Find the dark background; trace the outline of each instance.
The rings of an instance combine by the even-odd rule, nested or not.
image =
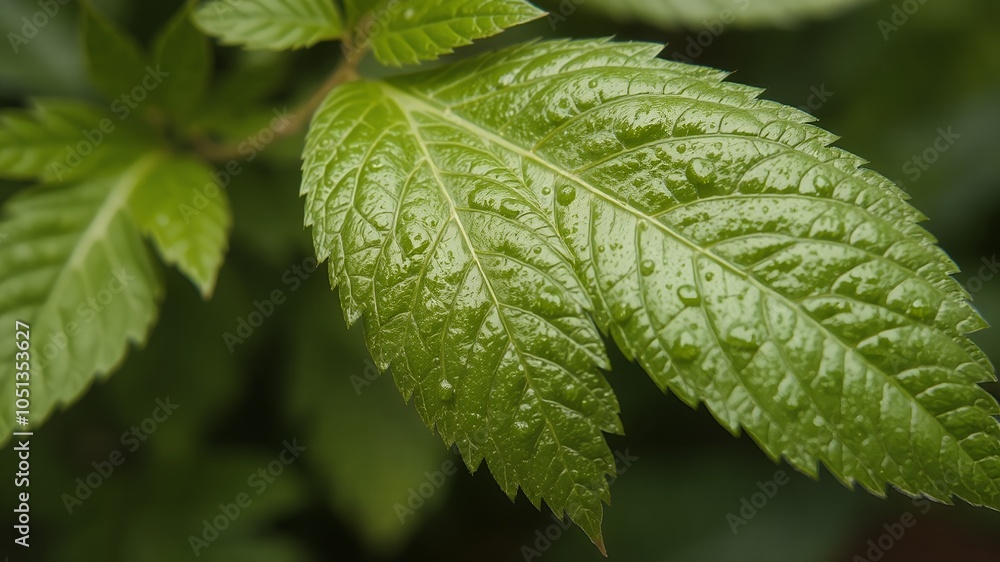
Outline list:
[[[75,406],[54,415],[32,440],[32,528],[30,558],[6,540],[0,554],[14,560],[168,561],[194,559],[188,537],[202,535],[204,523],[244,491],[253,501],[197,558],[205,560],[285,561],[368,560],[522,561],[530,547],[546,562],[598,560],[602,557],[579,529],[556,527],[549,511],[536,511],[523,496],[508,502],[485,467],[472,476],[463,466],[401,523],[394,509],[450,462],[460,462],[401,399],[389,375],[377,376],[363,345],[360,325],[348,331],[322,265],[294,290],[289,278],[311,255],[298,194],[300,137],[272,145],[228,187],[236,219],[231,250],[212,301],[204,303],[186,280],[168,271],[168,295],[146,350],[132,350],[120,372],[94,385]],[[843,137],[838,145],[869,160],[872,168],[901,183],[929,219],[926,226],[964,269],[960,275],[987,321],[1000,322],[1000,278],[972,280],[998,254],[997,221],[1000,217],[1000,142],[1000,10],[992,0],[929,0],[886,40],[877,23],[892,16],[892,2],[874,1],[835,17],[786,29],[725,27],[694,62],[734,71],[733,80],[764,88],[769,99],[809,108],[823,127]],[[729,436],[703,409],[696,411],[660,393],[642,371],[618,356],[609,378],[619,396],[626,433],[608,440],[630,463],[612,487],[613,504],[605,511],[605,538],[612,561],[849,562],[983,562],[1000,560],[1000,514],[967,506],[929,508],[890,490],[886,501],[842,486],[826,471],[817,482],[768,460],[750,438]],[[340,48],[326,43],[306,52],[249,54],[217,47],[215,99],[205,106],[235,131],[254,131],[265,125],[271,108],[296,105],[330,71]],[[77,44],[74,1],[17,54],[0,44],[0,99],[5,106],[22,106],[28,96],[79,96],[105,104],[87,84]],[[660,30],[642,25],[621,25],[579,11],[553,29],[544,19],[462,52],[466,53],[540,35],[605,36],[670,43],[664,57],[683,50],[701,29]],[[96,5],[146,44],[181,2],[97,1]],[[231,354],[222,337],[276,288],[289,298]],[[117,449],[126,459],[69,515],[63,500]],[[168,398],[180,407],[132,452],[120,435],[153,414],[156,400]],[[307,450],[262,490],[248,483],[249,476],[278,458],[284,442],[295,439]],[[781,469],[790,480],[734,533],[730,517]],[[950,127],[959,137],[918,179],[903,167]],[[5,36],[38,7],[32,0],[2,0],[0,27]],[[992,358],[1000,357],[1000,331],[991,329],[974,336]],[[13,474],[14,456],[10,443],[0,453],[0,468]],[[889,534],[908,513],[916,523],[897,539]],[[10,523],[13,488],[4,485],[4,521]],[[879,560],[865,553],[881,539],[889,547]],[[0,200],[22,186],[2,184]]]

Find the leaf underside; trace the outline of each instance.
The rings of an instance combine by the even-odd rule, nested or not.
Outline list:
[[[722,72],[658,59],[659,45],[593,40],[529,43],[391,81],[350,83],[335,90],[316,114],[306,146],[302,191],[318,257],[327,259],[349,323],[364,315],[368,344],[381,369],[391,366],[400,390],[447,443],[457,442],[471,470],[484,458],[503,490],[512,497],[519,486],[536,506],[543,499],[557,513],[567,512],[600,547],[601,506],[614,465],[601,432],[621,433],[616,400],[599,370],[608,366],[596,326],[643,366],[656,384],[694,406],[700,402],[734,435],[744,428],[768,455],[813,476],[822,461],[839,480],[882,496],[887,482],[905,493],[1000,508],[1000,429],[997,402],[977,384],[995,379],[987,358],[964,334],[985,326],[950,273],[957,268],[917,223],[923,219],[889,180],[860,167],[864,161],[830,145],[836,137],[807,123],[812,118],[797,110],[756,98],[759,90],[723,81]]]

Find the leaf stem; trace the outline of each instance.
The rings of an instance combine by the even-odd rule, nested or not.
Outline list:
[[[334,70],[309,99],[293,111],[291,117],[277,125],[273,130],[275,140],[296,135],[306,127],[315,112],[332,90],[342,84],[360,79],[357,67],[367,50],[367,46],[354,47],[351,34],[346,34],[343,40],[344,53]],[[241,156],[238,146],[219,143],[203,135],[200,135],[191,139],[196,153],[210,162],[223,162],[235,159]]]

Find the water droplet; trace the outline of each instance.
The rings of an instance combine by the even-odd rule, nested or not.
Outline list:
[[[453,385],[446,379],[442,379],[440,386],[439,396],[442,401],[449,402],[454,399],[455,391]]]
[[[625,324],[633,317],[637,309],[631,302],[620,301],[613,304],[611,310],[614,321],[619,324]]]
[[[757,349],[758,346],[756,333],[749,327],[741,325],[737,325],[730,330],[726,338],[727,343],[734,348],[750,351]]]
[[[593,89],[597,88],[599,83],[596,79],[593,79],[589,81],[588,86],[589,88]]]
[[[642,261],[640,265],[640,273],[644,276],[648,276],[655,272],[656,265],[654,261],[646,259]]]
[[[503,216],[510,219],[516,219],[527,211],[527,207],[520,202],[513,199],[504,199],[500,204],[498,212]]]
[[[700,158],[696,158],[691,160],[686,170],[686,176],[689,181],[696,185],[706,185],[714,182],[716,175],[716,168],[713,163],[705,159]]]
[[[542,247],[540,246],[535,246],[532,250],[533,253],[537,255],[541,253],[542,251]]]
[[[576,189],[570,185],[564,185],[558,189],[557,202],[561,205],[565,206],[571,204],[575,200],[576,194]]]
[[[714,273],[710,272],[707,272],[704,276],[704,278],[705,280],[710,282],[711,281],[714,279]]]
[[[319,146],[322,149],[327,149],[331,147],[332,143],[333,142],[329,139],[322,139],[324,140],[320,141]]]
[[[701,302],[701,298],[696,288],[690,285],[684,285],[678,288],[677,293],[682,303],[688,306],[693,306],[697,305]]]
[[[936,315],[937,309],[929,302],[922,298],[916,298],[907,309],[907,314],[920,320],[927,320],[932,318]]]
[[[682,154],[686,152],[687,148],[688,147],[684,144],[678,144],[676,148],[677,153]]]
[[[822,175],[817,175],[814,179],[814,186],[817,193],[822,196],[829,196],[833,190],[833,184],[830,179]]]
[[[547,196],[551,194],[551,188],[547,186],[542,188],[542,194],[545,196]]]
[[[603,252],[606,250],[606,246],[602,244],[603,245],[598,245],[597,250],[599,252]]]
[[[701,353],[701,349],[693,335],[689,332],[684,332],[674,339],[669,345],[668,351],[672,359],[678,362],[687,362],[692,361],[698,357]]]

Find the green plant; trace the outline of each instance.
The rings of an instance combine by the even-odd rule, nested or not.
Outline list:
[[[602,550],[601,519],[615,465],[603,433],[623,433],[617,400],[601,371],[610,368],[603,335],[641,365],[661,390],[706,407],[731,432],[747,431],[768,455],[815,477],[820,461],[843,482],[882,496],[888,483],[907,494],[1000,508],[1000,406],[978,384],[995,379],[990,362],[964,335],[986,326],[951,275],[957,268],[918,224],[922,217],[890,181],[861,167],[861,159],[831,146],[834,138],[796,109],[758,99],[759,90],[724,81],[719,71],[657,58],[660,45],[599,39],[529,42],[381,79],[362,77],[358,67],[367,52],[388,67],[421,64],[545,14],[522,0],[412,2],[216,0],[197,8],[192,21],[227,44],[278,51],[339,39],[344,55],[328,79],[295,115],[275,117],[262,140],[293,136],[309,122],[301,191],[317,257],[328,264],[349,324],[364,317],[369,348],[380,369],[391,369],[402,394],[474,471],[484,459],[502,489],[570,516]],[[109,111],[77,101],[38,100],[32,109],[9,111],[0,124],[0,175],[40,183],[8,201],[0,263],[7,274],[0,289],[0,319],[29,323],[39,358],[33,365],[32,410],[35,424],[119,364],[131,342],[142,343],[155,319],[163,284],[143,237],[209,297],[223,261],[232,220],[223,179],[237,174],[236,158],[264,148],[220,144],[232,126],[212,113],[226,102],[206,92],[212,52],[184,10],[164,28],[148,54],[89,8],[83,9],[82,32],[93,84],[111,100]],[[5,396],[14,394],[13,349],[0,370]],[[13,430],[12,402],[3,401],[0,426],[6,438]]]

